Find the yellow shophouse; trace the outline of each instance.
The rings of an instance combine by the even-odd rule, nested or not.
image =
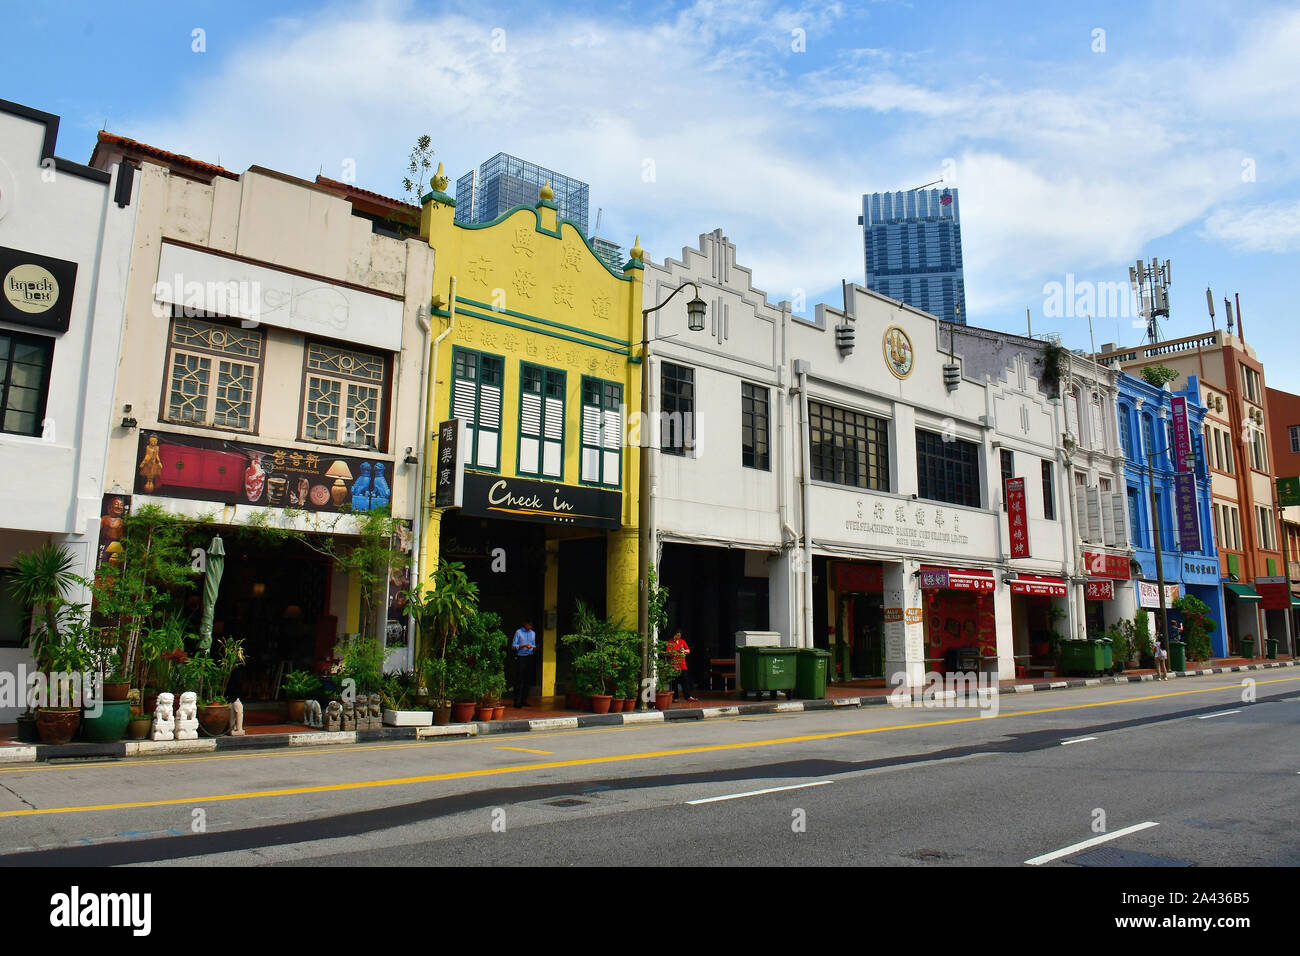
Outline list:
[[[417,574],[431,575],[441,557],[462,562],[480,589],[480,607],[499,613],[507,634],[531,619],[539,638],[537,681],[542,698],[554,696],[567,677],[567,659],[556,638],[568,632],[577,599],[635,630],[638,598],[638,457],[629,445],[628,410],[639,407],[643,253],[637,242],[621,275],[609,270],[573,223],[559,219],[550,184],[542,188],[535,207],[518,206],[491,223],[472,225],[454,221],[455,201],[444,192],[448,183],[440,166],[422,210],[422,229],[435,255],[431,361],[435,376],[429,391],[426,435],[451,418],[463,422],[462,453],[465,466],[461,507],[439,509],[428,498]]]

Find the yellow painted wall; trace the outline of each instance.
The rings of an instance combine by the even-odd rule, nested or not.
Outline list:
[[[519,207],[493,223],[475,227],[456,223],[445,179],[439,178],[424,206],[422,229],[435,253],[433,334],[453,328],[439,347],[433,405],[427,412],[431,431],[451,414],[453,354],[457,346],[504,357],[504,378],[499,475],[535,479],[517,472],[521,361],[566,373],[563,484],[579,486],[581,389],[583,375],[621,384],[627,415],[641,406],[642,252],[638,244],[622,276],[609,271],[574,225],[558,220],[554,204],[541,199],[534,208]],[[612,615],[636,621],[639,456],[636,448],[624,447],[621,466],[622,530],[608,533],[607,607]],[[542,694],[554,694],[555,668],[554,633],[547,629],[542,650]],[[426,576],[436,567],[439,524],[432,513],[426,517]],[[546,591],[547,610],[554,610],[556,556],[548,552]],[[457,281],[454,324],[450,291],[452,277]]]

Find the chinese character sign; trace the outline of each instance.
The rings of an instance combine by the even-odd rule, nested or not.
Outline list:
[[[1181,471],[1175,474],[1175,499],[1178,512],[1179,546],[1181,551],[1201,551],[1201,537],[1197,504],[1195,476],[1192,472]]]
[[[1004,490],[1007,508],[1010,547],[1009,551],[1012,558],[1030,557],[1029,532],[1024,478],[1009,478],[1004,481]]]
[[[459,419],[450,419],[438,425],[438,438],[433,469],[434,479],[434,505],[438,508],[462,507],[464,463],[463,458],[463,422]]]
[[[1194,462],[1191,448],[1186,398],[1178,395],[1171,400],[1174,444],[1173,450],[1176,471],[1192,471]]]

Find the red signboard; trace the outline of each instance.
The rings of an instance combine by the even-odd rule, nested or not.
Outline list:
[[[1007,509],[1011,559],[1030,557],[1029,531],[1024,478],[1009,478],[1004,480],[1004,490]]]
[[[1114,600],[1114,582],[1110,580],[1099,580],[1097,581],[1090,581],[1085,583],[1085,600]]]
[[[846,592],[881,592],[883,588],[883,566],[876,564],[866,564],[842,562],[835,565],[835,590]]]
[[[1024,575],[1010,582],[1011,593],[1033,596],[1065,597],[1067,593],[1067,588],[1063,579],[1056,577],[1032,575]]]
[[[1285,610],[1291,608],[1291,598],[1288,579],[1284,577],[1275,576],[1273,577],[1258,577],[1253,581],[1253,586],[1263,599],[1258,606],[1264,610]]]
[[[1130,576],[1129,558],[1122,555],[1115,555],[1084,551],[1084,561],[1087,575],[1093,577],[1102,577],[1123,580],[1128,580]]]
[[[928,567],[921,567],[920,572],[920,585],[923,590],[949,590],[996,591],[996,582],[990,571],[951,569]]]

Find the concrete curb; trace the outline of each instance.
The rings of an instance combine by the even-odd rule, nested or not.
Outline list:
[[[57,759],[114,759],[237,750],[329,746],[384,741],[411,741],[546,732],[691,720],[704,720],[773,714],[807,713],[876,706],[890,706],[890,695],[875,695],[864,697],[829,698],[813,700],[770,700],[723,705],[598,715],[594,714],[420,727],[386,727],[380,730],[272,734],[176,741],[125,741],[105,744],[29,745],[0,746],[0,764],[34,763]],[[1002,696],[1154,681],[1152,674],[1059,680],[1044,684],[1018,684],[996,692]],[[1171,679],[1260,671],[1300,666],[1296,660],[1170,672]]]

